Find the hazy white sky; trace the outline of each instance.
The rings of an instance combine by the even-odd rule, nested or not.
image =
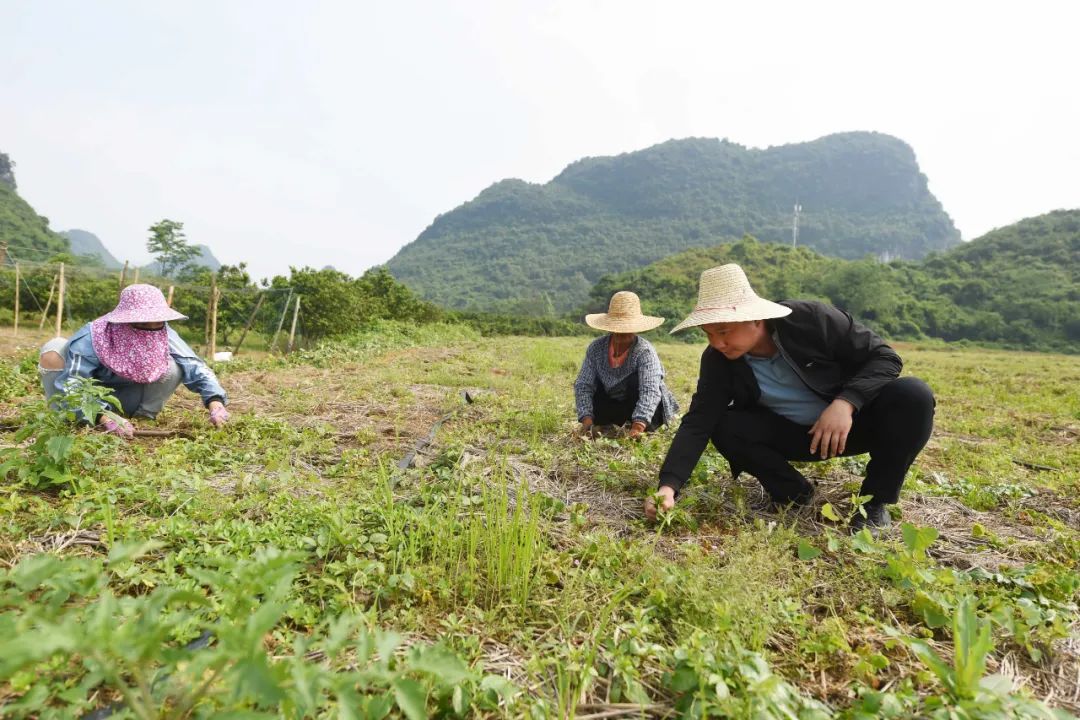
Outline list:
[[[724,137],[756,148],[809,140],[837,131],[872,130],[894,134],[912,145],[932,189],[968,240],[996,226],[1061,207],[1080,207],[1080,4],[1066,0],[1014,2],[688,2],[459,0],[444,2],[296,2],[5,0],[0,6],[0,149],[15,160],[20,193],[59,230],[78,227],[98,234],[119,259],[145,260],[146,227],[164,217],[184,221],[190,241],[208,244],[223,262],[247,261],[257,277],[286,271],[289,265],[333,266],[353,274],[385,261],[435,219],[503,177],[546,182],[572,160],[639,149],[668,139],[691,136]]]

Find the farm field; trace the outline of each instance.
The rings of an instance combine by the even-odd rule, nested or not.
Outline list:
[[[669,427],[638,443],[622,437],[581,438],[574,434],[573,386],[586,338],[484,338],[463,327],[383,324],[361,335],[282,358],[263,357],[216,366],[230,397],[231,425],[214,431],[193,395],[182,389],[156,422],[138,425],[177,434],[129,441],[84,431],[42,450],[45,460],[6,432],[0,515],[0,716],[77,718],[97,708],[118,717],[523,717],[743,717],[748,718],[1071,717],[1080,707],[1080,357],[897,344],[907,372],[927,379],[939,399],[935,432],[905,485],[892,530],[879,540],[845,532],[865,456],[806,465],[819,490],[816,508],[781,515],[761,509],[762,492],[751,477],[732,482],[725,461],[709,449],[674,512],[652,525],[640,513],[674,431]],[[33,352],[8,344],[0,375],[3,424],[31,423],[38,398]],[[657,345],[679,405],[688,408],[703,343]],[[50,456],[64,472],[35,481]],[[413,468],[397,467],[415,450]]]

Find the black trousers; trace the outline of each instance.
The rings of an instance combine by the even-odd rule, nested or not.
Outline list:
[[[639,383],[637,375],[631,375],[626,384],[626,392],[623,398],[616,399],[609,396],[602,384],[598,383],[593,399],[593,421],[595,425],[622,425],[631,421],[633,411],[637,404],[639,397]],[[663,404],[661,400],[648,427],[650,431],[664,424]]]
[[[876,397],[855,415],[843,456],[869,453],[870,457],[860,494],[873,496],[872,503],[896,503],[908,469],[928,440],[932,430],[935,404],[932,392],[925,382],[912,376],[889,381]],[[714,445],[736,472],[743,471],[755,476],[775,501],[786,502],[806,499],[813,491],[812,484],[789,463],[821,460],[820,455],[811,455],[809,449],[812,438],[808,426],[800,425],[763,407],[756,407],[746,410],[728,410],[711,438]]]

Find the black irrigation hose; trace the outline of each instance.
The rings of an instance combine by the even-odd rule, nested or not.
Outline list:
[[[79,720],[103,720],[124,709],[127,705],[123,702],[114,702],[102,708],[96,709],[81,716]],[[204,630],[200,636],[186,645],[184,650],[194,651],[202,649],[208,646],[213,638],[213,634],[208,630]],[[151,686],[151,695],[156,688],[167,679],[171,676],[167,673],[157,678]]]
[[[427,435],[420,439],[406,455],[401,460],[397,465],[398,470],[404,470],[409,468],[413,465],[416,455],[430,445],[433,441],[438,430],[442,425],[446,421],[456,414],[460,408],[455,408],[444,415],[434,423]],[[473,404],[473,398],[467,390],[462,390],[462,396],[466,404]]]

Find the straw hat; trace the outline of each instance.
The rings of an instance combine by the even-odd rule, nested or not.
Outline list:
[[[114,310],[102,317],[105,321],[118,324],[129,323],[158,322],[184,319],[188,317],[170,308],[163,294],[157,287],[147,284],[133,284],[123,289],[120,295],[119,302]]]
[[[635,293],[627,291],[619,291],[612,296],[607,313],[589,314],[585,317],[586,324],[596,329],[616,333],[640,333],[656,328],[664,322],[664,318],[642,315],[639,298]]]
[[[698,301],[693,311],[678,325],[671,332],[710,323],[751,321],[782,317],[791,313],[790,308],[761,298],[754,292],[742,268],[736,264],[728,264],[703,271],[700,277]]]

